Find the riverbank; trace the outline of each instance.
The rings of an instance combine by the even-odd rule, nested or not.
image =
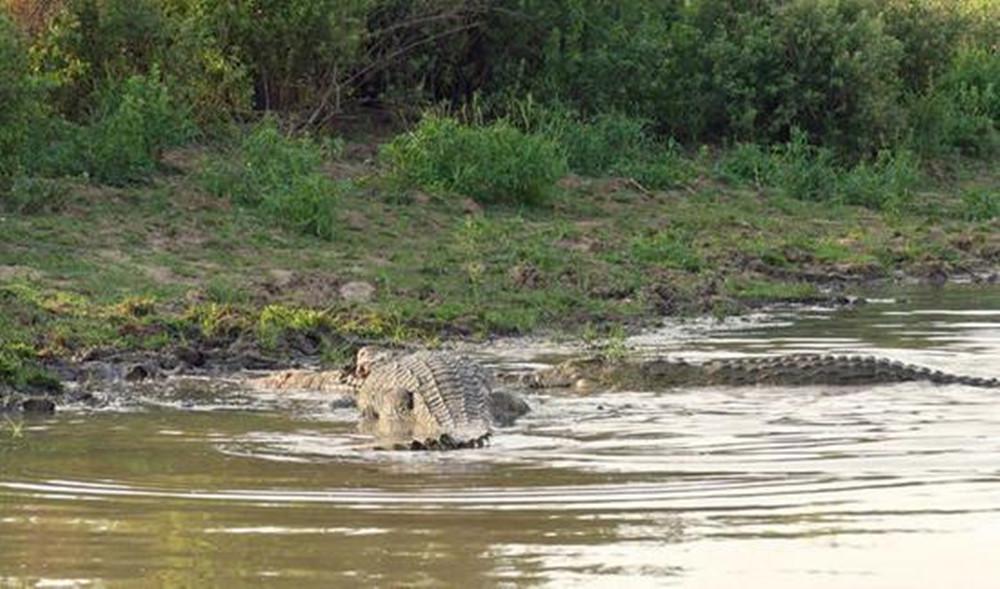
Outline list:
[[[775,302],[843,304],[859,288],[881,281],[944,281],[956,277],[996,282],[1000,258],[1000,222],[995,217],[969,214],[969,193],[994,199],[1000,188],[1000,173],[991,162],[962,162],[926,179],[902,211],[793,199],[767,187],[734,183],[718,172],[719,159],[701,155],[684,162],[685,175],[669,190],[651,190],[633,178],[564,176],[544,204],[527,207],[483,206],[472,200],[387,186],[373,144],[348,143],[341,157],[323,163],[323,173],[340,184],[333,231],[325,240],[293,231],[204,189],[204,168],[214,155],[205,147],[166,153],[164,169],[147,184],[118,188],[96,185],[81,179],[45,181],[34,189],[46,191],[43,205],[0,217],[0,379],[21,388],[52,386],[42,366],[73,378],[73,367],[89,361],[153,364],[165,369],[279,367],[306,361],[337,365],[362,341],[438,343],[443,340],[555,331],[587,338],[614,333],[665,315],[734,314]]]

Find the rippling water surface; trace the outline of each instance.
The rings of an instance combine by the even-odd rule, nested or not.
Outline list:
[[[535,411],[480,452],[414,453],[372,451],[353,429],[352,412],[331,409],[328,397],[315,393],[266,394],[235,388],[191,405],[168,393],[128,412],[65,413],[51,419],[0,426],[0,586],[80,586],[498,586],[863,587],[997,587],[1000,531],[1000,390],[908,383],[873,387],[722,388],[531,396]],[[852,310],[779,312],[736,321],[675,323],[633,339],[632,346],[698,357],[830,350],[870,352],[962,373],[1000,375],[1000,289],[966,288],[915,292]],[[529,367],[573,350],[548,342],[516,342],[484,347],[477,352],[497,365]]]

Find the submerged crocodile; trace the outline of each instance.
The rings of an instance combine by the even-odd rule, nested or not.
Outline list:
[[[569,360],[525,377],[522,381],[530,387],[541,388],[575,387],[583,390],[596,385],[607,387],[637,389],[724,385],[867,385],[911,381],[928,381],[934,383],[1000,388],[1000,379],[951,374],[919,366],[872,356],[817,354],[793,354],[769,357],[714,359],[696,362],[664,357],[624,359],[610,359],[600,356]]]
[[[453,353],[441,351],[425,351],[402,353],[371,347],[359,349],[352,385],[357,389],[357,406],[360,413],[359,430],[376,436],[380,443],[396,449],[443,449],[481,447],[490,439],[493,425],[505,425],[528,410],[527,405],[516,396],[494,389],[492,374],[475,360]]]

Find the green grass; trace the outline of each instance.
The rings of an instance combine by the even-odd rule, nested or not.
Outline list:
[[[948,180],[914,189],[912,207],[890,212],[856,206],[794,199],[770,191],[708,180],[720,160],[687,160],[699,179],[673,191],[644,191],[620,179],[578,179],[556,186],[543,205],[524,208],[500,205],[467,212],[445,193],[404,200],[382,190],[378,170],[360,166],[358,179],[342,191],[328,212],[334,232],[322,237],[275,220],[226,192],[204,190],[205,158],[230,167],[243,160],[241,154],[213,155],[191,150],[170,155],[182,167],[179,173],[155,176],[151,185],[116,188],[63,180],[59,207],[40,207],[32,215],[5,215],[0,223],[0,338],[7,348],[3,380],[25,383],[27,372],[50,356],[67,356],[95,347],[142,349],[241,341],[269,354],[310,353],[338,362],[353,342],[382,340],[434,342],[442,338],[622,325],[663,313],[733,312],[768,301],[811,299],[820,294],[821,276],[890,276],[896,269],[919,276],[927,267],[987,268],[998,246],[994,203],[1000,181],[995,166],[956,169]],[[350,281],[365,281],[374,287],[373,300],[355,303],[341,298],[340,287]],[[312,160],[302,173],[319,174],[325,162]]]
[[[298,138],[286,136],[279,130],[275,121],[266,120],[245,134],[233,153],[212,157],[200,172],[201,187],[213,194],[226,197],[237,205],[254,209],[265,218],[273,220],[276,224],[327,240],[332,239],[337,232],[336,211],[340,193],[350,188],[343,183],[334,182],[319,172],[319,168],[330,153],[327,149],[307,137]]]
[[[410,132],[399,136],[383,148],[382,157],[389,167],[395,184],[403,189],[418,188],[430,191],[453,193],[470,197],[481,203],[538,204],[546,200],[553,191],[555,182],[566,172],[566,160],[554,143],[540,135],[523,132],[502,120],[485,126],[467,126],[449,118],[427,116]]]

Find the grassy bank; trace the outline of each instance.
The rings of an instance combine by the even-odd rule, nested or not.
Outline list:
[[[244,357],[259,364],[303,354],[337,361],[358,340],[425,340],[556,329],[590,333],[667,314],[732,313],[769,301],[821,301],[855,284],[907,276],[937,281],[952,274],[995,271],[998,259],[1000,104],[997,4],[983,0],[831,0],[567,2],[438,0],[410,4],[386,0],[207,3],[191,0],[0,0],[0,381],[35,389],[52,385],[39,366],[132,350],[190,364]]]
[[[561,176],[542,205],[484,204],[452,194],[398,188],[382,159],[372,160],[373,146],[349,142],[343,152],[315,162],[322,193],[333,199],[329,232],[317,233],[275,222],[274,213],[218,194],[218,167],[238,156],[192,148],[166,154],[167,168],[144,185],[115,188],[69,179],[44,181],[42,201],[0,219],[0,332],[4,343],[0,376],[23,383],[34,360],[77,358],[103,350],[246,350],[280,359],[299,354],[318,355],[336,363],[353,343],[369,340],[422,341],[557,329],[583,334],[669,314],[732,313],[766,302],[819,300],[868,281],[906,276],[933,280],[949,274],[996,270],[1000,257],[1000,235],[995,208],[1000,182],[996,166],[968,161],[939,180],[924,176],[903,210],[875,210],[861,206],[791,198],[780,188],[733,180],[726,154],[695,154],[678,159],[685,179],[670,189],[650,189],[632,177]]]

